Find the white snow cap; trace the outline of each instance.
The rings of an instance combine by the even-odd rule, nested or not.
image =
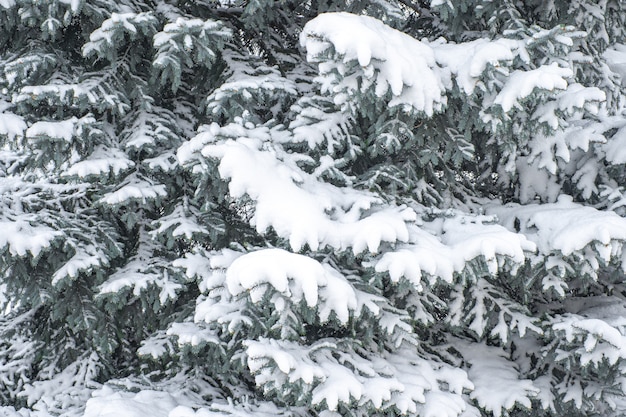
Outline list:
[[[307,51],[307,60],[320,63],[320,71],[323,76],[336,68],[341,72],[344,68],[341,64],[332,68],[324,64],[325,58],[319,57],[332,46],[338,55],[343,56],[343,64],[356,59],[363,70],[364,84],[361,89],[374,85],[376,95],[382,98],[390,89],[393,96],[389,106],[410,106],[431,116],[435,111],[441,110],[446,103],[445,88],[439,72],[433,51],[428,45],[385,25],[380,21],[371,17],[342,13],[324,13],[307,23],[300,37],[300,43]],[[349,78],[340,86],[356,89],[357,85]]]
[[[407,223],[415,220],[415,212],[404,206],[382,206],[380,198],[372,193],[325,183],[298,167],[296,157],[270,142],[276,134],[263,127],[249,129],[233,123],[224,127],[213,124],[179,149],[178,158],[182,164],[193,163],[195,154],[219,160],[219,173],[222,178],[229,181],[229,194],[235,199],[247,196],[255,203],[250,223],[261,233],[265,233],[271,226],[280,237],[288,238],[292,249],[296,252],[307,245],[313,250],[327,246],[339,249],[351,248],[354,253],[377,252],[384,242],[407,242],[408,236]]]
[[[243,292],[250,291],[253,297],[252,289],[267,283],[277,291],[285,295],[296,302],[304,299],[309,307],[318,307],[321,321],[327,321],[333,311],[340,322],[344,323],[348,322],[350,311],[357,310],[357,299],[354,289],[342,275],[327,265],[322,265],[317,261],[306,256],[292,253],[279,249],[266,249],[246,254],[236,259],[228,269],[226,276],[226,285],[230,293],[235,296]]]

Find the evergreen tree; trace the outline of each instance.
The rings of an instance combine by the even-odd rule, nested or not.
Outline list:
[[[0,0],[0,352],[0,414],[8,416],[340,416],[619,416],[626,413],[626,170],[626,6],[623,1],[457,0],[295,1],[245,0]]]

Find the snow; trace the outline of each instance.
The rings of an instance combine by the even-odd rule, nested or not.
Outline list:
[[[501,222],[508,230],[513,230],[516,219],[519,223],[521,232],[530,240],[535,243],[542,254],[549,254],[555,251],[560,251],[564,257],[593,244],[603,261],[609,262],[626,239],[626,219],[611,211],[603,211],[576,203],[569,196],[561,195],[555,203],[534,204],[520,205],[511,203],[504,206],[494,206],[488,208],[487,213],[497,215]],[[602,250],[605,246],[609,251]]]
[[[500,105],[505,112],[509,112],[514,107],[519,107],[519,101],[529,96],[537,89],[552,91],[559,89],[563,90],[567,88],[568,84],[566,79],[573,76],[572,69],[560,67],[556,62],[549,65],[544,65],[536,69],[525,71],[517,70],[511,73],[504,86],[494,100],[494,104]]]
[[[70,105],[75,105],[80,101],[85,100],[91,105],[101,107],[103,98],[105,98],[111,109],[124,104],[115,102],[117,98],[110,96],[104,93],[101,80],[93,78],[84,80],[81,84],[66,84],[32,85],[25,86],[21,88],[19,94],[14,98],[13,102],[17,104],[22,103],[32,103],[32,100],[49,103],[53,97],[54,101]]]
[[[71,143],[78,120],[75,116],[67,120],[56,122],[40,121],[33,124],[27,129],[25,135],[27,139],[34,140],[45,138],[64,141],[64,142]]]
[[[143,12],[141,13],[112,13],[110,17],[102,22],[101,26],[90,34],[90,40],[83,46],[82,53],[86,57],[93,53],[101,52],[103,44],[110,48],[112,48],[118,36],[120,36],[119,30],[122,29],[133,36],[137,34],[137,30],[136,25],[154,26],[158,23],[152,12]]]
[[[457,339],[452,342],[455,347],[469,364],[468,376],[475,387],[469,396],[488,412],[492,412],[495,417],[506,416],[508,411],[518,405],[529,410],[532,406],[531,399],[536,397],[540,391],[530,379],[521,379],[516,364],[508,359],[505,352],[497,348],[480,343],[471,343]]]
[[[452,89],[452,78],[464,93],[470,95],[481,82],[481,78],[488,66],[499,67],[512,62],[516,57],[528,62],[528,55],[524,41],[508,39],[487,40],[483,39],[458,44],[450,43],[440,40],[434,42],[420,41],[387,26],[378,20],[371,17],[346,13],[325,13],[308,22],[301,33],[300,42],[307,52],[307,61],[318,64],[320,75],[317,79],[323,92],[334,96],[335,104],[342,105],[358,90],[363,92],[371,88],[379,98],[391,93],[390,106],[411,107],[430,116],[444,108],[447,102],[446,91]],[[502,89],[495,98],[494,103],[508,112],[537,89],[551,91],[567,88],[569,78],[573,76],[572,70],[554,63],[531,70],[515,70],[508,76]],[[565,108],[572,108],[588,97],[578,96],[569,96],[568,102],[560,103]],[[592,88],[586,94],[603,101],[601,90]],[[358,63],[360,70],[355,75],[346,71],[352,63]]]
[[[420,417],[454,417],[465,416],[464,412],[467,407],[465,400],[459,395],[452,395],[444,392],[437,391],[433,392],[426,392],[424,400],[424,404],[418,407]]]
[[[607,61],[609,68],[621,76],[621,80],[622,86],[626,86],[626,44],[616,43],[606,50],[603,56]]]
[[[554,148],[547,148],[548,158],[545,153],[534,155],[531,163],[530,157],[517,157],[516,167],[519,178],[519,200],[523,203],[532,203],[538,195],[542,201],[552,202],[556,200],[560,192],[561,188],[557,182],[557,178],[550,171],[556,172],[557,168],[557,163],[553,159],[552,152]],[[536,147],[537,152],[544,150],[550,143],[546,143]],[[559,150],[558,139],[553,137],[555,148]],[[542,140],[539,136],[538,140]]]
[[[467,95],[471,95],[478,84],[483,73],[489,66],[498,67],[502,63],[509,63],[516,57],[518,49],[522,48],[522,42],[510,39],[499,39],[491,41],[487,39],[478,39],[473,41],[456,44],[439,40],[431,44],[437,63],[442,66],[444,70],[450,71],[462,91]]]
[[[335,313],[340,322],[347,323],[350,311],[354,311],[357,307],[357,300],[355,292],[352,287],[337,271],[306,256],[292,253],[279,249],[266,249],[249,253],[235,259],[226,272],[226,285],[231,295],[236,296],[248,290],[253,302],[258,302],[253,289],[267,283],[295,303],[304,300],[309,307],[318,307],[321,322],[327,321],[331,313]],[[263,295],[259,292],[258,297]]]
[[[226,29],[222,28],[222,23],[211,20],[204,21],[200,19],[186,19],[179,17],[175,22],[166,24],[161,32],[157,33],[153,38],[154,48],[160,48],[173,41],[173,37],[180,35],[181,33],[199,31],[202,36],[207,36],[207,32],[214,36],[230,36],[230,32]],[[219,28],[219,32],[215,30]]]
[[[91,176],[98,176],[111,174],[118,175],[122,172],[127,170],[135,166],[134,162],[130,160],[124,152],[118,149],[97,145],[91,155],[85,159],[70,166],[64,173],[64,175],[71,176],[77,176],[81,178],[85,178]]]
[[[108,266],[108,260],[106,256],[102,251],[94,245],[87,245],[89,246],[76,248],[76,253],[60,268],[53,274],[51,283],[54,287],[66,278],[75,279],[81,272],[90,271],[97,268]]]
[[[406,223],[415,219],[414,211],[404,207],[373,208],[380,200],[375,194],[336,186],[318,181],[316,177],[300,169],[294,156],[283,151],[277,146],[273,146],[269,140],[274,133],[264,127],[251,129],[234,124],[221,128],[215,124],[204,130],[195,138],[181,147],[178,153],[179,161],[184,164],[194,161],[194,153],[199,150],[203,156],[219,160],[219,172],[222,178],[229,180],[229,194],[234,198],[249,197],[255,202],[254,213],[251,222],[259,233],[265,233],[270,227],[280,236],[288,239],[292,249],[297,251],[307,245],[314,250],[326,246],[341,249],[351,248],[355,254],[368,250],[376,253],[383,242],[407,241],[408,233]],[[219,136],[236,138],[218,142]],[[362,213],[369,213],[362,218]]]
[[[209,255],[203,251],[196,248],[195,252],[186,253],[184,258],[177,259],[171,264],[175,267],[184,269],[187,277],[191,280],[195,279],[199,281],[199,289],[204,292],[222,284],[223,279],[214,280],[214,274],[213,269],[221,269],[226,268],[238,257],[243,253],[232,250],[224,250],[217,254],[213,254]],[[219,260],[225,260],[222,262]]]
[[[161,184],[155,184],[146,179],[142,179],[137,174],[131,174],[126,178],[118,189],[112,192],[106,194],[101,198],[100,202],[107,205],[117,205],[124,204],[134,199],[144,202],[161,197],[165,197],[167,193],[165,185]]]
[[[458,417],[468,408],[461,393],[474,387],[464,371],[415,357],[414,352],[406,350],[364,358],[352,351],[342,352],[338,346],[329,341],[319,341],[310,346],[304,346],[295,342],[262,338],[258,341],[246,341],[247,365],[255,377],[256,385],[264,389],[271,389],[274,385],[297,384],[311,393],[311,404],[336,412],[340,404],[348,406],[366,404],[379,410],[395,409],[404,414],[413,414],[423,410],[434,416],[440,415]],[[436,414],[436,409],[425,403],[429,398],[442,408],[438,410],[448,414]],[[450,387],[445,391],[442,386]]]
[[[144,159],[144,163],[152,170],[160,170],[164,172],[170,172],[178,167],[178,162],[175,153],[172,151],[167,151],[153,158],[148,158]]]
[[[22,117],[11,113],[4,112],[0,112],[0,136],[6,136],[9,141],[13,141],[19,137],[23,137],[27,127],[26,123]]]
[[[9,253],[13,256],[17,256],[24,257],[28,251],[35,259],[45,249],[51,246],[52,242],[63,235],[61,231],[56,231],[44,225],[33,226],[28,222],[22,220],[14,221],[6,219],[0,219],[0,230],[3,230],[0,234],[0,248],[4,249],[8,247]]]
[[[292,106],[292,110],[297,112],[296,118],[290,123],[289,127],[293,132],[293,141],[297,143],[302,142],[307,143],[310,149],[314,149],[325,141],[328,143],[326,149],[329,155],[333,155],[336,149],[341,149],[342,145],[340,139],[349,136],[348,131],[348,127],[352,122],[350,116],[340,111],[335,111],[330,114],[315,106],[304,98],[299,101],[297,105]]]
[[[284,95],[296,97],[298,93],[296,83],[282,75],[278,68],[268,66],[260,62],[251,66],[249,57],[242,62],[236,54],[232,56],[226,52],[223,57],[227,63],[229,70],[233,72],[225,81],[207,97],[207,112],[214,114],[224,113],[229,114],[232,110],[232,100],[237,102],[237,106],[245,106],[245,102],[254,101],[254,96],[259,96],[264,105],[269,107],[270,103],[266,103],[267,96]]]
[[[255,375],[265,368],[269,360],[273,361],[281,372],[289,375],[289,381],[293,383],[300,380],[307,384],[313,384],[315,380],[322,380],[326,376],[325,371],[310,358],[311,351],[296,343],[264,338],[258,341],[254,341],[250,340],[245,343],[246,347],[247,361],[250,371]]]
[[[71,10],[74,14],[78,13],[82,5],[82,1],[80,0],[60,0],[60,3],[69,5]]]
[[[125,392],[115,392],[110,388],[106,386],[92,394],[92,398],[87,401],[85,412],[83,417],[143,417],[147,416],[156,417],[169,417],[169,413],[179,404],[169,393],[150,390],[144,390],[137,393]]]
[[[570,83],[564,91],[557,93],[554,100],[548,101],[539,105],[533,113],[532,118],[540,122],[545,123],[553,129],[558,129],[563,122],[563,118],[562,113],[572,116],[577,111],[584,109],[593,114],[598,114],[598,109],[597,104],[606,100],[606,93],[596,87],[585,87],[577,83]],[[573,147],[578,147],[584,150],[588,145],[589,140],[586,140],[587,145],[576,145]]]
[[[161,248],[142,227],[137,234],[138,242],[136,252],[125,264],[109,275],[107,280],[99,286],[99,296],[106,296],[112,294],[118,294],[124,290],[131,292],[134,296],[138,296],[150,286],[154,286],[159,290],[159,299],[162,305],[172,299],[176,299],[176,293],[182,288],[182,284],[169,272],[170,262],[154,254]]]
[[[190,387],[181,387],[187,380],[180,381],[176,376],[171,381],[175,386],[166,387],[171,391],[161,390],[157,383],[155,387],[147,387],[142,384],[137,384],[126,379],[114,380],[113,383],[130,385],[126,391],[119,391],[120,387],[106,385],[93,392],[87,403],[83,417],[142,417],[146,416],[155,417],[266,417],[289,416],[293,414],[284,411],[272,403],[259,400],[253,401],[246,398],[237,398],[236,401],[215,399],[210,402],[196,399],[201,395],[195,393],[191,397],[184,392]],[[207,396],[213,398],[219,398],[219,394],[212,386],[200,385]]]
[[[501,265],[500,259],[505,258],[516,264],[523,264],[526,258],[525,253],[536,251],[536,245],[523,235],[514,233],[499,225],[492,224],[494,219],[486,216],[472,216],[458,215],[430,224],[423,224],[422,227],[416,226],[410,227],[410,244],[401,245],[395,250],[386,252],[376,264],[375,268],[377,272],[388,272],[392,281],[396,282],[403,276],[421,289],[422,273],[426,273],[431,284],[438,279],[451,283],[455,274],[463,271],[468,261],[481,257],[485,260],[492,274],[497,274]]]
[[[367,16],[359,16],[347,13],[325,13],[318,16],[306,24],[300,36],[300,42],[307,52],[307,59],[311,62],[318,62],[321,75],[332,78],[332,68],[323,62],[321,56],[332,47],[344,64],[355,61],[362,67],[362,74],[365,80],[362,90],[373,85],[377,96],[382,97],[391,92],[390,106],[410,106],[430,116],[444,107],[446,103],[445,88],[437,69],[434,53],[429,46],[403,33],[388,27],[378,20]],[[339,89],[343,87],[354,90],[356,86],[351,79],[341,83]],[[336,87],[322,82],[322,92],[332,92]],[[342,96],[336,96],[337,105],[343,100]],[[336,67],[342,72],[342,65]]]
[[[96,353],[84,353],[70,363],[40,370],[44,374],[43,378],[30,381],[26,383],[20,393],[27,402],[28,407],[36,411],[30,416],[39,415],[46,417],[53,415],[60,415],[68,410],[80,410],[88,400],[93,390],[99,388],[100,384],[95,381],[101,370],[102,366],[100,359]],[[64,345],[58,347],[63,350]],[[39,350],[42,345],[38,345]]]
[[[620,360],[626,359],[626,337],[622,334],[626,329],[626,322],[612,324],[603,319],[582,316],[568,313],[554,318],[552,324],[552,329],[563,336],[566,341],[575,346],[572,351],[563,351],[557,356],[557,360],[569,360],[573,352],[577,355],[582,366],[594,365],[599,367],[603,361],[607,361],[610,365],[614,365]],[[618,327],[622,329],[621,333]]]
[[[563,111],[570,113],[573,113],[575,109],[580,109],[584,107],[589,103],[594,102],[604,102],[606,99],[606,93],[598,88],[596,87],[586,87],[577,83],[570,84],[566,90],[558,94],[556,100],[558,104],[558,108]]]
[[[180,345],[187,344],[193,346],[197,346],[209,343],[217,345],[221,345],[221,342],[216,332],[212,331],[212,330],[200,327],[197,323],[172,323],[167,331],[167,335],[172,336],[176,336]]]
[[[154,235],[163,234],[170,229],[173,237],[178,237],[185,236],[186,239],[191,240],[194,235],[209,235],[208,229],[197,222],[195,216],[191,215],[191,213],[187,213],[183,205],[177,205],[174,209],[171,214],[162,217],[154,223],[158,224],[158,228],[152,233]]]
[[[149,357],[153,359],[159,359],[167,353],[172,351],[172,347],[171,338],[167,335],[165,331],[157,331],[148,338],[143,340],[140,347],[137,350],[137,355],[145,357]]]
[[[606,155],[606,160],[613,164],[626,164],[626,124],[624,126],[618,129],[607,142],[604,146],[604,150]]]

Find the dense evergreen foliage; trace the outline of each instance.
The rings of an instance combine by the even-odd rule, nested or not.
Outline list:
[[[11,416],[340,416],[617,416],[626,414],[626,4],[621,0],[422,0],[325,1],[259,0],[0,0],[0,259],[2,315],[0,321],[0,415]]]

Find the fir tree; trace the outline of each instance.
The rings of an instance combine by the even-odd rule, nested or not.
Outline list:
[[[326,416],[618,416],[626,413],[626,246],[626,107],[626,8],[622,1],[404,0],[354,1],[222,1],[0,0],[0,332],[0,413],[9,416]]]

